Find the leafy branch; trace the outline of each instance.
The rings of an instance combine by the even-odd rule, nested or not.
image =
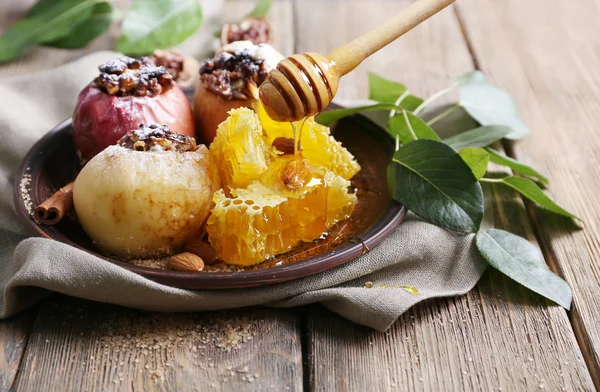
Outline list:
[[[424,219],[441,227],[463,233],[477,233],[476,245],[485,260],[492,266],[518,282],[566,308],[570,306],[571,292],[567,284],[548,269],[539,250],[528,241],[505,231],[496,229],[479,232],[484,210],[482,184],[490,183],[509,187],[540,207],[571,219],[582,220],[564,209],[547,196],[538,184],[548,185],[548,179],[530,166],[502,154],[488,146],[504,138],[517,140],[529,135],[529,130],[519,116],[514,100],[505,92],[488,83],[483,72],[475,71],[456,78],[450,86],[425,99],[412,95],[405,85],[369,73],[370,99],[379,102],[373,105],[328,111],[319,115],[316,120],[326,125],[354,113],[373,110],[387,110],[389,114],[386,130],[396,141],[396,150],[387,170],[388,185],[393,198]],[[459,101],[451,104],[427,120],[427,110],[432,102],[458,88]],[[444,121],[457,114],[462,115],[457,124],[464,125],[456,134],[442,139],[434,129],[444,130]],[[505,166],[524,177],[511,175],[501,178],[484,177],[490,163]]]

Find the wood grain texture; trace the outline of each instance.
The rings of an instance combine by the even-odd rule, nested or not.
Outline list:
[[[600,80],[598,76],[600,39],[598,24],[600,17],[599,2],[592,0],[580,0],[576,5],[565,2],[554,2],[551,6],[543,0],[518,1],[463,0],[459,7],[466,31],[482,70],[490,76],[491,80],[509,91],[515,98],[525,120],[532,132],[531,136],[513,146],[516,157],[546,173],[550,179],[549,194],[563,207],[584,219],[588,226],[583,230],[576,230],[570,221],[532,207],[531,215],[537,226],[537,232],[547,261],[567,280],[574,292],[573,306],[570,315],[596,385],[600,389],[600,263],[600,211],[598,204],[600,189],[600,116]]]
[[[490,269],[475,290],[464,297],[432,301],[410,310],[387,333],[378,333],[356,326],[318,307],[312,307],[306,322],[308,387],[315,390],[562,390],[594,390],[565,312],[532,295]],[[546,169],[552,181],[551,191],[562,204],[584,218],[589,224],[585,232],[569,232],[564,221],[535,212],[547,258],[556,262],[575,290],[574,324],[594,365],[598,356],[598,265],[597,211],[589,208],[597,190],[591,182],[585,189],[577,189],[585,181],[598,180],[596,165],[580,169],[582,163],[598,161],[597,137],[592,132],[596,127],[598,79],[589,71],[597,68],[597,32],[598,8],[591,0],[583,0],[577,8],[562,4],[549,9],[542,0],[494,2],[490,0],[461,0],[461,9],[478,60],[497,83],[515,96],[535,134],[516,148],[519,158]],[[45,303],[36,322],[17,383],[19,390],[94,390],[281,390],[302,388],[298,320],[293,311],[249,310],[195,315],[145,313],[59,297]],[[449,78],[472,69],[472,62],[452,12],[445,11],[370,59],[343,80],[338,97],[347,99],[367,97],[366,69],[405,83],[417,94],[427,95],[445,86]],[[310,50],[326,53],[411,3],[407,0],[297,0],[293,2],[277,1],[272,12],[277,46],[285,54]],[[33,71],[77,58],[87,51],[112,47],[115,36],[109,34],[81,52],[39,48],[13,64],[0,66],[0,76]],[[494,188],[496,225],[536,242],[523,204],[513,193]],[[0,362],[1,390],[12,383],[27,324],[11,320],[0,323],[0,342],[5,348],[5,359]],[[25,11],[27,2],[0,0],[0,30]],[[228,351],[219,346],[232,341],[231,326],[251,339]],[[237,1],[228,4],[226,15],[244,15],[251,3]],[[581,132],[580,139],[559,130],[565,128]],[[564,149],[571,142],[578,149]]]
[[[313,308],[307,321],[308,373],[311,390],[494,390],[593,390],[593,385],[565,311],[548,303],[490,268],[474,291],[463,297],[432,301],[419,305],[406,314],[386,333],[380,334],[352,324],[317,307]],[[367,92],[367,70],[404,83],[417,94],[426,96],[446,86],[450,77],[472,70],[473,64],[453,12],[447,9],[370,58],[352,73],[343,78],[338,99],[366,98]],[[314,27],[298,38],[297,51],[315,50],[323,53],[362,32],[410,2],[370,1],[368,8],[362,1],[302,1],[296,18],[298,25],[310,24]],[[535,236],[522,202],[514,193],[495,186],[492,193],[488,191],[487,204],[495,201],[494,215],[496,227],[508,230],[535,242]],[[343,21],[332,30],[326,21],[331,15]]]
[[[12,386],[18,373],[22,358],[26,348],[31,328],[36,315],[37,309],[32,309],[23,313],[0,322],[0,390],[5,391],[9,390]]]
[[[126,309],[110,305],[97,304],[56,295],[40,308],[16,384],[16,390],[33,391],[122,391],[126,390],[191,391],[287,390],[298,391],[302,389],[302,369],[298,318],[290,311],[278,311],[256,308],[229,311],[185,314],[152,313]]]

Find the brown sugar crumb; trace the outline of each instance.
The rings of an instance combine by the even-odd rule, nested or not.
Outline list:
[[[233,24],[225,25],[222,34],[225,34],[226,43],[231,43],[231,42],[247,40],[252,42],[253,44],[268,43],[270,35],[270,28],[269,23],[265,19],[253,18],[248,18],[237,24]]]
[[[159,149],[166,151],[186,152],[191,151],[195,151],[197,147],[195,139],[189,136],[170,131],[169,127],[165,125],[152,125],[148,126],[141,124],[139,129],[129,132],[120,139],[117,144],[122,147],[137,151],[145,151]]]
[[[163,257],[165,258],[155,259],[137,259],[129,260],[130,263],[136,266],[155,269],[162,269],[166,270],[167,268],[167,263],[170,257]]]
[[[99,66],[100,75],[94,79],[92,85],[97,88],[111,95],[120,96],[155,96],[170,89],[175,83],[172,76],[164,66],[157,66],[147,57],[136,59],[125,56],[118,59],[109,61]]]
[[[125,367],[133,363],[136,369],[145,374],[157,383],[164,381],[165,374],[181,363],[176,359],[183,354],[199,362],[201,367],[214,367],[217,359],[212,356],[219,353],[228,353],[239,349],[257,336],[259,315],[246,316],[233,311],[222,311],[218,313],[207,313],[198,315],[138,313],[126,312],[104,315],[98,327],[91,333],[98,343],[99,351],[98,362],[110,362],[113,367]],[[241,369],[247,374],[251,371],[246,367]],[[152,359],[158,357],[163,358],[158,363]],[[228,373],[238,374],[232,370]]]
[[[206,265],[204,270],[202,271],[205,272],[209,272],[207,273],[216,272],[237,272],[247,270],[245,267],[236,265],[232,265],[221,262],[217,262],[217,263],[210,265]]]
[[[168,270],[167,263],[170,257],[163,257],[165,258],[153,259],[138,259],[128,260],[128,262],[136,266],[148,268],[157,269]],[[249,269],[242,266],[233,265],[229,265],[222,262],[218,262],[214,264],[206,264],[204,268],[201,272],[206,273],[229,272],[236,272],[243,271]]]

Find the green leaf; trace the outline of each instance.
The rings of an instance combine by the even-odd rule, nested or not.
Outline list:
[[[0,62],[11,60],[21,55],[36,44],[53,41],[68,35],[77,24],[72,21],[87,20],[92,13],[92,9],[99,0],[42,0],[32,9],[26,18],[8,28],[0,37]]]
[[[397,137],[402,144],[405,144],[411,141],[421,139],[425,139],[439,141],[440,139],[438,135],[433,131],[431,127],[420,118],[410,112],[403,110],[401,113],[389,119],[388,126],[389,132],[393,137]]]
[[[542,184],[547,185],[549,184],[549,180],[544,176],[534,169],[514,159],[504,155],[495,150],[491,148],[486,148],[486,151],[489,153],[491,162],[501,165],[506,166],[521,174],[529,176],[534,178],[541,182]]]
[[[108,2],[102,2],[95,5],[92,11],[92,15],[86,20],[76,26],[74,30],[69,33],[66,37],[45,43],[46,46],[69,49],[80,48],[84,47],[98,37],[108,30],[112,20],[112,5]]]
[[[468,131],[459,134],[446,139],[443,141],[457,151],[467,147],[485,147],[492,143],[501,139],[510,133],[511,129],[504,126],[484,126]]]
[[[531,290],[553,301],[566,309],[570,309],[572,298],[572,293],[568,285],[564,280],[557,276],[548,268],[540,251],[527,240],[505,231],[496,229],[490,229],[486,231],[478,233],[476,237],[476,245],[485,260],[492,266],[510,278]]]
[[[550,199],[536,183],[529,179],[516,176],[510,176],[500,179],[500,182],[514,189],[530,200],[543,208],[558,214],[581,221],[583,223],[582,219],[563,209]]]
[[[470,167],[472,172],[474,176],[478,179],[482,178],[486,173],[489,161],[489,155],[487,151],[483,149],[479,148],[465,148],[458,152],[464,162]]]
[[[460,86],[460,103],[470,115],[482,125],[503,125],[509,127],[512,132],[505,137],[515,140],[521,139],[529,134],[529,130],[519,116],[515,103],[509,94],[497,88],[486,82],[475,82],[464,84]]]
[[[438,226],[465,233],[477,231],[482,221],[484,205],[482,189],[469,167],[457,153],[444,143],[431,140],[417,140],[406,144],[396,151],[392,160],[387,169],[388,185],[393,198],[424,219]]]
[[[198,0],[136,0],[124,19],[121,34],[117,44],[116,50],[129,55],[141,55],[150,53],[156,49],[170,48],[181,43],[189,37],[200,27],[202,20],[202,11]]]
[[[369,86],[369,99],[371,99],[383,103],[388,103],[397,105],[407,110],[412,111],[418,107],[423,101],[423,99],[410,94],[406,86],[400,83],[389,80],[369,72],[368,76]]]
[[[473,119],[461,106],[455,109],[456,105],[451,103],[443,105],[429,107],[419,114],[419,117],[423,118],[442,139],[450,137],[466,131],[471,130],[480,126],[478,122]]]
[[[464,85],[472,83],[487,82],[486,76],[485,75],[482,71],[476,70],[475,71],[469,72],[460,76],[456,78],[455,77],[455,81],[461,85]]]
[[[349,108],[340,109],[328,110],[319,114],[316,118],[317,122],[323,125],[328,125],[344,117],[364,111],[385,110],[390,110],[403,111],[403,108],[392,104],[381,103],[379,104],[370,105],[364,106],[360,106]]]
[[[83,24],[92,14],[95,6],[100,0],[40,0],[29,12],[27,18],[41,19],[45,19],[51,16],[56,16],[54,27],[40,38],[36,43],[46,43],[64,37],[71,35],[77,27]]]
[[[249,17],[260,18],[265,18],[267,15],[270,9],[272,1],[270,0],[258,0],[258,1],[255,7],[248,16]]]

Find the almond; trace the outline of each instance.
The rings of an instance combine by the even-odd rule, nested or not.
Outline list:
[[[283,153],[283,155],[287,155],[294,154],[294,139],[285,137],[278,137],[273,141],[272,146],[276,148],[279,151]]]
[[[173,256],[167,261],[167,266],[173,270],[195,272],[203,270],[204,266],[204,262],[201,257],[194,254],[188,252],[184,252]]]
[[[210,245],[202,240],[203,236],[201,236],[187,243],[184,247],[184,252],[191,253],[198,256],[203,260],[205,264],[213,264],[217,262],[217,257],[216,253]]]
[[[287,163],[282,170],[281,175],[281,179],[286,186],[290,189],[296,190],[302,188],[310,181],[312,177],[312,173],[310,167],[304,158],[300,158],[298,159],[294,159]]]

